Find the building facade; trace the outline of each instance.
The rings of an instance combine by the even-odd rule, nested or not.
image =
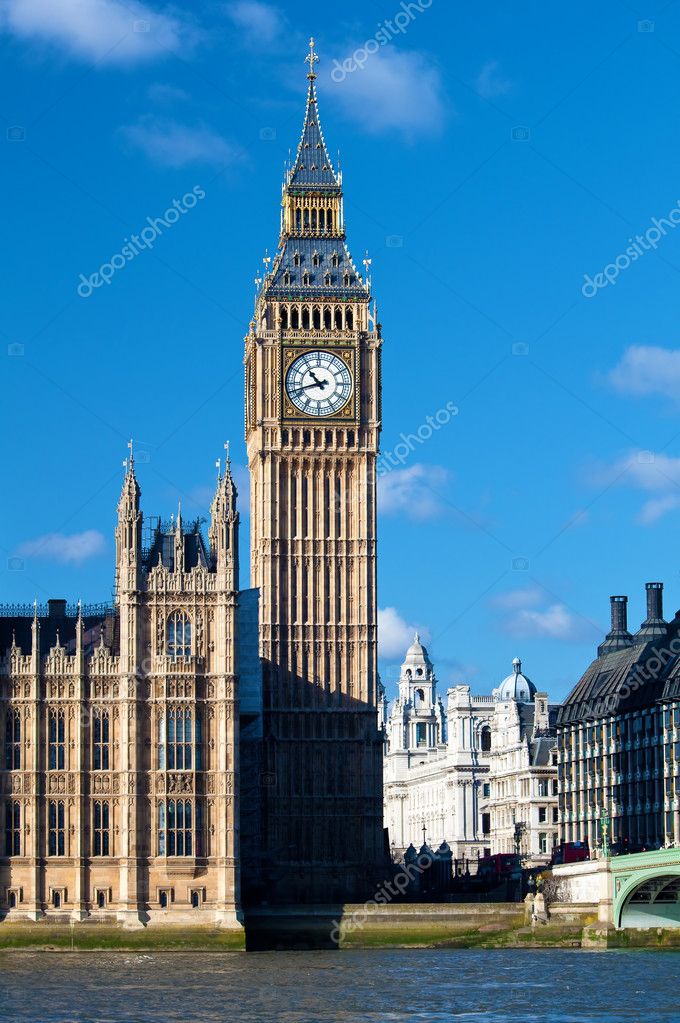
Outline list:
[[[186,529],[180,515],[167,526],[156,520],[144,537],[139,487],[130,453],[119,503],[116,530],[116,597],[111,609],[67,609],[65,601],[50,601],[47,613],[7,614],[1,620],[4,656],[0,662],[0,695],[4,744],[2,770],[2,858],[0,862],[0,908],[16,918],[118,919],[129,925],[202,915],[224,927],[240,927],[237,787],[239,746],[237,674],[238,524],[235,488],[228,465],[216,484],[207,543],[196,524]]]
[[[278,251],[261,284],[245,345],[245,431],[251,482],[251,574],[255,589],[239,592],[238,513],[229,462],[217,483],[207,538],[197,523],[143,521],[131,444],[116,525],[115,604],[103,609],[67,609],[64,601],[51,601],[47,610],[0,609],[0,696],[2,717],[0,911],[37,918],[114,918],[130,925],[187,918],[239,927],[242,879],[250,901],[325,902],[363,899],[382,878],[387,861],[382,820],[382,737],[378,723],[376,558],[376,462],[381,422],[381,335],[367,277],[358,272],[346,244],[341,176],[331,162],[319,122],[313,40],[309,55],[308,93],[301,141],[284,183]]]
[[[380,390],[381,337],[367,279],[358,272],[346,243],[341,175],[333,166],[320,125],[315,82],[316,55],[312,43],[306,111],[300,143],[283,185],[279,247],[261,285],[245,347],[246,437],[251,483],[251,564],[253,584],[260,590],[260,646],[263,668],[263,810],[262,845],[266,853],[271,897],[290,902],[365,897],[384,858],[382,824],[382,744],[377,725],[376,462],[381,421]]]
[[[597,651],[597,655],[562,706],[558,715],[560,812],[562,834],[566,841],[589,841],[591,848],[606,844],[615,852],[635,852],[680,844],[680,613],[669,623],[663,619],[662,583],[646,584],[647,615],[636,634],[628,632],[627,596],[611,596],[611,629]]]
[[[519,851],[528,862],[547,861],[558,836],[557,801],[556,710],[521,671],[521,662],[514,660],[512,673],[488,696],[473,696],[470,685],[458,685],[447,690],[446,707],[438,696],[434,667],[417,634],[401,668],[398,698],[385,711],[385,821],[394,856],[399,858],[410,844],[418,848],[425,842],[434,849],[446,842],[457,861],[474,860],[483,855]]]

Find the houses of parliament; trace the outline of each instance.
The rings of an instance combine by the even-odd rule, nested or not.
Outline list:
[[[4,606],[0,612],[0,914],[12,919],[120,922],[129,925],[195,920],[239,928],[244,904],[349,901],[365,897],[385,863],[382,817],[382,743],[378,725],[375,465],[380,434],[381,338],[366,276],[359,273],[346,244],[341,175],[332,164],[320,125],[312,40],[303,133],[283,184],[279,248],[260,285],[245,344],[245,429],[251,485],[250,538],[252,589],[240,589],[238,554],[239,500],[228,460],[218,473],[207,532],[181,518],[144,518],[132,444],[126,463],[116,522],[115,600],[111,605],[73,606],[58,598],[43,606]]]

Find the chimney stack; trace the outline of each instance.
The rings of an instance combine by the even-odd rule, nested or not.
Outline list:
[[[633,645],[633,638],[628,631],[627,622],[627,596],[621,595],[610,596],[611,616],[611,629],[604,641],[598,648],[598,656],[609,652]]]
[[[663,636],[667,628],[667,624],[663,618],[663,584],[659,582],[651,582],[646,584],[647,616],[638,634],[638,638],[647,639]]]
[[[627,596],[610,596],[611,612],[611,633],[623,633],[627,632],[627,604],[628,600]]]

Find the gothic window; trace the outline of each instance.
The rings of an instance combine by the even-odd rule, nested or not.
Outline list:
[[[329,307],[324,307],[324,329],[330,330],[332,326],[332,320],[331,311]]]
[[[18,770],[21,766],[21,716],[19,710],[9,710],[6,717],[5,740],[5,768],[8,770]]]
[[[295,266],[300,266],[301,264],[301,256],[298,250],[294,254],[293,258],[293,262]]]
[[[319,307],[314,307],[312,321],[313,329],[317,330],[320,329],[321,321],[321,315]]]
[[[159,803],[158,832],[158,854],[162,856],[193,856],[195,847],[197,856],[201,854],[201,843],[200,839],[201,823],[200,802],[196,806],[195,822],[193,800],[170,799]]]
[[[159,721],[158,760],[159,769],[173,770],[190,770],[194,764],[197,770],[201,770],[201,739],[201,723],[198,717],[194,720],[191,707],[171,707]]]
[[[305,306],[302,311],[302,329],[309,329],[310,324],[310,320],[309,307]],[[308,284],[308,279],[303,282]]]
[[[482,752],[489,752],[491,749],[491,730],[489,726],[485,726],[481,729],[480,736],[480,747]]]
[[[319,227],[320,231],[325,231],[325,211],[323,208],[319,210]]]
[[[307,230],[309,229],[309,223],[310,213],[309,209],[305,209],[303,215],[304,225],[304,229]]]
[[[283,275],[283,284],[287,286],[290,285],[291,281],[290,273],[286,270]]]
[[[295,223],[296,231],[300,231],[302,225],[301,220],[302,216],[301,209],[298,207],[295,212]]]
[[[302,281],[303,285],[309,285],[311,281],[311,277],[308,271],[304,271],[302,277]]]
[[[93,825],[93,834],[94,838],[93,847],[93,856],[109,856],[110,852],[110,807],[108,801],[98,801],[94,802]]]
[[[65,723],[63,711],[52,711],[49,713],[48,726],[48,770],[63,770],[65,765]]]
[[[336,307],[334,315],[334,323],[335,329],[342,329],[342,313],[341,309]]]
[[[319,267],[321,262],[321,258],[318,252],[314,251],[312,258],[312,262],[314,267]]]
[[[17,856],[21,855],[21,804],[15,800],[8,800],[5,804],[5,856]]]
[[[332,277],[330,273],[326,272],[324,275],[324,285],[329,287],[332,283]]]
[[[287,307],[283,306],[281,310],[281,329],[288,329],[288,312]]]
[[[347,288],[348,287],[349,287],[351,282],[351,278],[349,272],[345,272],[343,276],[343,286]]]
[[[337,252],[333,252],[331,256],[331,259],[333,267],[337,268],[339,265],[339,256]]]
[[[48,856],[65,856],[65,813],[64,802],[60,800],[49,800],[48,805]]]
[[[299,311],[297,307],[293,307],[291,314],[291,329],[299,329]]]
[[[169,616],[167,632],[167,645],[166,652],[173,661],[182,658],[191,657],[191,623],[186,611],[175,611]]]
[[[314,231],[317,227],[317,209],[313,208],[311,212],[311,226]],[[316,169],[313,163],[311,167],[312,170]]]
[[[353,329],[353,314],[351,309],[346,309],[346,326],[349,330]]]
[[[110,722],[108,712],[95,710],[93,721],[93,753],[92,762],[94,770],[108,770],[110,766]]]

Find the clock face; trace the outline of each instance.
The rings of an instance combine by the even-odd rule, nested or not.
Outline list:
[[[287,395],[296,408],[307,416],[323,417],[335,414],[347,403],[352,391],[352,377],[349,369],[345,362],[335,354],[324,351],[310,351],[298,356],[292,363],[286,375],[285,384]]]

